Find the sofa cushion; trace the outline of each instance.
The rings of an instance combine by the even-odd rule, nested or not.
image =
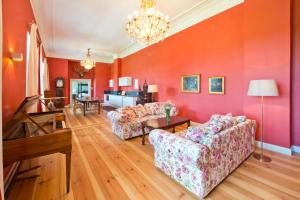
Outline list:
[[[211,125],[201,126],[201,125],[199,126],[192,126],[187,129],[185,137],[193,141],[198,143],[202,143],[203,140],[210,135],[212,135],[219,132],[219,131],[215,126]]]
[[[161,115],[147,115],[143,117],[136,119],[140,122],[146,122],[144,121],[155,119],[162,118],[165,116]]]

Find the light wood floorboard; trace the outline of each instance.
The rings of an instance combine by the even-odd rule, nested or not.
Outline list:
[[[65,163],[64,156],[60,154],[55,154],[27,161],[22,163],[21,170],[38,164],[42,167],[26,175],[40,174],[39,178],[22,181],[14,183],[8,195],[7,199],[12,200],[25,200],[29,199],[36,200],[56,200],[60,199],[69,200],[108,200],[112,199],[117,200],[141,200],[145,199],[154,200],[174,200],[178,199],[187,200],[198,199],[194,195],[172,180],[153,165],[153,147],[148,143],[142,147],[140,137],[126,141],[122,141],[112,133],[110,125],[104,114],[100,115],[89,113],[86,118],[79,114],[73,114],[71,110],[67,109],[67,122],[73,131],[73,140],[71,182],[71,190],[69,194],[66,194],[65,177]],[[272,157],[273,162],[269,163],[260,163],[251,157],[229,176],[214,190],[208,195],[206,199],[213,200],[222,200],[226,199],[235,200],[259,200],[263,199],[272,200],[291,200],[300,199],[300,156],[287,156],[272,152],[266,151],[266,154]],[[176,130],[181,130],[185,128],[183,125]]]

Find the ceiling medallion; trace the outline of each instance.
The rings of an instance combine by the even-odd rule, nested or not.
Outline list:
[[[141,12],[135,11],[132,15],[128,16],[129,21],[127,22],[126,29],[128,35],[137,41],[143,43],[147,45],[158,42],[162,40],[166,37],[166,34],[170,27],[169,17],[158,11],[154,8],[156,4],[155,0],[141,0]]]
[[[81,61],[81,66],[82,66],[87,70],[89,70],[93,68],[94,66],[95,68],[96,62],[92,60],[90,52],[91,49],[89,48],[85,58],[82,60]]]

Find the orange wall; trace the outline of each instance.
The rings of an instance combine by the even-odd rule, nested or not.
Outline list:
[[[293,86],[292,89],[293,93],[292,100],[293,101],[292,114],[293,121],[292,128],[292,144],[299,146],[300,146],[300,125],[299,121],[300,117],[300,103],[299,105],[300,99],[300,46],[300,1],[298,0],[293,0],[293,31],[292,52],[293,50],[292,57],[292,82]]]
[[[12,116],[15,111],[21,102],[25,98],[26,92],[26,41],[28,28],[28,24],[34,20],[33,12],[29,1],[19,0],[2,0],[3,13],[3,75],[2,73],[3,90],[2,94],[3,100],[2,104],[3,106],[3,124],[5,125]],[[9,58],[11,52],[16,52],[23,53],[24,62],[12,62]]]
[[[253,119],[260,120],[260,99],[255,97],[247,97],[247,91],[249,80],[263,78],[272,78],[278,82],[280,89],[280,97],[271,98],[266,100],[265,121],[265,142],[285,147],[290,147],[290,80],[290,0],[246,0],[244,3],[185,30],[168,38],[163,42],[149,47],[122,59],[120,76],[131,76],[138,79],[141,85],[146,78],[148,83],[154,83],[159,85],[159,100],[162,101],[170,99],[179,106],[180,114],[188,117],[195,121],[203,122],[208,120],[213,113],[222,113],[245,114]],[[189,74],[201,74],[201,94],[185,94],[180,91],[180,76]],[[208,95],[208,80],[209,76],[225,76],[225,95]]]
[[[55,91],[55,79],[58,77],[63,77],[65,80],[64,96],[70,97],[70,79],[76,79],[80,78],[76,72],[74,72],[73,67],[80,65],[79,61],[57,58],[48,58],[49,73],[50,85],[50,89]],[[112,64],[96,63],[96,67],[89,71],[85,73],[84,77],[81,79],[92,79],[92,96],[103,98],[104,90],[108,90],[109,80],[111,76],[111,68]],[[65,104],[68,104],[70,102],[68,98],[66,101],[65,99]]]

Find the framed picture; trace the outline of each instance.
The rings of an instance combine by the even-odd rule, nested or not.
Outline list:
[[[181,90],[182,92],[191,93],[199,93],[200,91],[200,75],[186,75],[181,77]]]
[[[225,77],[221,76],[217,76],[219,77],[209,77],[209,94],[225,94]]]

